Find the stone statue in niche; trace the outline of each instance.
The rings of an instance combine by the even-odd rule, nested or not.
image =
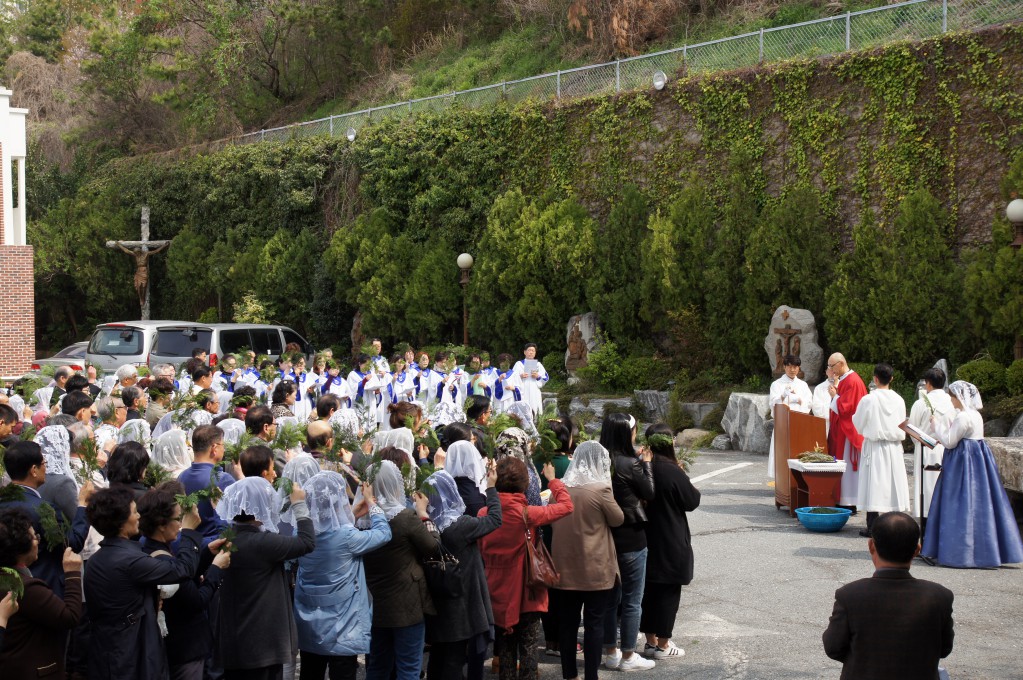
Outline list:
[[[779,376],[783,373],[783,360],[786,355],[791,354],[800,357],[802,362],[800,376],[812,385],[820,381],[822,373],[823,350],[817,343],[817,333],[814,317],[809,310],[780,306],[774,313],[764,344],[764,348],[770,360],[772,375]]]

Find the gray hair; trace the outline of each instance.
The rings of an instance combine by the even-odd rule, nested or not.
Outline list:
[[[171,375],[175,375],[176,371],[173,365],[169,363],[160,363],[151,367],[151,373],[153,376],[162,377],[166,373],[170,373]]]
[[[55,380],[70,378],[73,373],[72,369],[68,366],[59,366],[54,372],[53,376]]]
[[[137,378],[138,374],[136,367],[130,364],[124,364],[117,369],[115,375],[118,382],[122,382],[126,379],[133,378],[133,377]]]
[[[61,413],[48,417],[46,423],[48,426],[57,425],[61,425],[67,427],[78,422],[75,417],[70,415]]]
[[[71,435],[71,451],[76,452],[80,451],[91,437],[90,428],[80,421],[66,427]]]
[[[116,410],[124,405],[122,400],[116,397],[103,397],[97,403],[97,412],[102,422],[113,422],[116,416]]]

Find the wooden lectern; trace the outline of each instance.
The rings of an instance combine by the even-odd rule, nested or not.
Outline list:
[[[812,451],[819,446],[827,453],[827,440],[826,421],[813,415],[791,411],[786,404],[776,404],[773,411],[774,425],[775,504],[777,508],[788,507],[790,516],[795,516],[794,507],[797,485],[797,480],[788,466],[788,460],[808,451]]]

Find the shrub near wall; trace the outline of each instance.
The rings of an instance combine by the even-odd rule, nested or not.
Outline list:
[[[704,355],[735,377],[767,370],[760,344],[776,300],[772,278],[788,286],[785,303],[813,308],[832,346],[860,346],[857,356],[885,359],[914,371],[946,348],[928,343],[952,336],[932,329],[964,328],[961,306],[932,309],[936,325],[926,332],[913,323],[918,305],[890,315],[884,307],[906,290],[933,290],[904,252],[878,266],[862,256],[866,250],[933,239],[940,265],[955,270],[965,243],[988,253],[992,216],[1003,204],[997,181],[1008,174],[1011,150],[1023,141],[1023,102],[1014,83],[1023,65],[1023,28],[1019,26],[811,62],[675,81],[660,93],[637,92],[567,104],[466,111],[458,109],[365,128],[354,142],[319,139],[229,148],[206,155],[130,159],[106,166],[72,201],[77,223],[90,224],[89,238],[135,234],[139,204],[152,206],[155,239],[186,235],[153,270],[155,309],[160,316],[194,316],[211,307],[227,310],[248,291],[257,291],[280,321],[324,334],[319,343],[337,342],[357,308],[363,314],[363,331],[391,342],[423,335],[436,342],[460,337],[458,272],[449,255],[468,249],[477,259],[470,286],[472,336],[485,346],[517,346],[527,339],[542,343],[542,353],[561,346],[567,317],[602,303],[618,322],[621,346],[647,347],[659,324],[678,315],[694,355]],[[630,184],[652,214],[648,220],[616,219],[615,255],[600,258],[595,247]],[[127,268],[101,249],[59,293],[74,300],[90,281]],[[1011,320],[996,324],[961,334],[963,357],[1014,336]],[[850,291],[874,281],[887,295],[858,308]],[[822,266],[809,273],[820,286],[797,287],[809,274],[786,271],[787,263],[816,262]],[[1006,307],[1011,290],[988,287],[982,304]],[[61,216],[54,211],[33,227],[36,235],[56,233]],[[129,307],[132,293],[128,281],[112,290],[113,304]],[[105,321],[106,308],[87,302],[74,314]],[[615,295],[590,300],[592,279],[614,288]],[[900,333],[899,343],[872,348],[869,338]],[[846,255],[836,258],[810,236],[822,236]],[[982,271],[993,271],[1000,259],[978,256]],[[649,326],[633,324],[628,314],[639,315]],[[45,237],[35,252],[47,258]],[[635,276],[619,275],[637,262]],[[196,255],[174,258],[176,248]],[[846,225],[866,225],[851,235]]]

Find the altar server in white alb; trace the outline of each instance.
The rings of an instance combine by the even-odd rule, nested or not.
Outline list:
[[[784,375],[772,383],[770,390],[770,408],[773,416],[774,407],[779,404],[786,404],[790,410],[802,413],[809,413],[812,405],[812,394],[807,383],[798,377],[800,371],[801,361],[800,357],[791,354],[785,356],[783,360]],[[772,436],[769,449],[768,474],[770,479],[775,479],[775,450],[774,437]]]
[[[899,394],[890,389],[894,369],[889,364],[880,363],[875,366],[873,376],[876,389],[861,399],[851,421],[864,439],[861,447],[857,510],[867,512],[867,528],[859,534],[869,537],[874,522],[881,513],[896,511],[906,512],[909,508],[908,483],[903,456],[902,444],[906,434],[899,426],[907,420],[905,402]]]
[[[956,410],[945,388],[947,377],[940,368],[930,368],[921,377],[924,382],[924,389],[920,391],[920,397],[910,409],[909,422],[936,439],[936,428],[932,427],[930,420],[933,414],[940,430],[947,430],[955,416]],[[929,514],[932,496],[940,470],[945,448],[940,442],[933,448],[924,447],[918,442],[914,441],[914,486],[911,504],[915,516],[926,518]],[[921,479],[923,483],[923,515],[920,514]],[[922,454],[924,470],[921,476],[920,472]]]
[[[539,414],[543,411],[541,388],[550,379],[541,362],[536,359],[537,353],[537,346],[533,343],[527,343],[524,348],[524,359],[517,362],[513,368],[513,372],[520,380],[521,401],[525,402],[534,414]]]

